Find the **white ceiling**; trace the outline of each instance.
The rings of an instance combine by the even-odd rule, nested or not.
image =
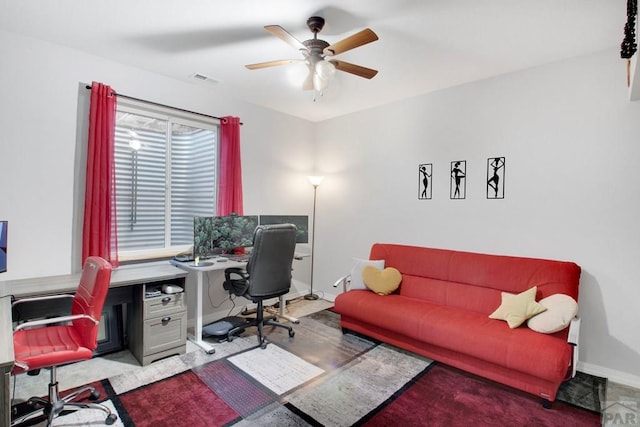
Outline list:
[[[256,104],[313,121],[318,121],[448,87],[600,50],[619,47],[626,18],[626,0],[350,0],[341,2],[325,0],[116,0],[98,1],[76,0],[0,0],[0,29],[42,39],[178,79],[206,86],[213,83],[194,81],[192,74],[200,73],[218,81],[215,89]],[[243,65],[273,60],[303,58],[292,47],[264,30],[264,25],[279,24],[301,41],[313,37],[306,25],[307,18],[316,15],[325,17],[326,25],[319,37],[332,44],[368,26],[378,34],[378,41],[344,53],[335,58],[380,70],[371,81],[339,71],[322,98],[314,103],[313,94],[293,85],[289,76],[295,64],[250,71]]]

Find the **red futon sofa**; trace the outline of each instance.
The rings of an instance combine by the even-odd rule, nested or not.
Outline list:
[[[578,291],[581,268],[574,263],[539,259],[502,256],[390,244],[375,243],[371,248],[369,260],[384,260],[384,268],[393,267],[401,273],[402,279],[399,289],[388,295],[380,295],[368,290],[348,290],[348,276],[335,283],[345,286],[344,291],[336,297],[334,310],[341,315],[341,328],[353,331],[541,397],[544,406],[549,407],[554,400],[560,384],[575,374],[579,320],[576,316],[568,327],[554,333],[539,333],[527,327],[527,323],[512,329],[505,321],[488,318],[501,304],[503,292],[517,294],[537,286],[536,301],[554,294],[566,294],[578,302]]]

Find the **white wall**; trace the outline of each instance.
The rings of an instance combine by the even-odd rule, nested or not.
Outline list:
[[[640,342],[638,338],[640,287],[638,272],[640,249],[640,195],[637,188],[640,152],[640,104],[628,102],[624,64],[614,51],[607,51],[442,91],[320,123],[317,127],[317,166],[326,176],[318,195],[315,285],[335,294],[329,284],[350,269],[351,257],[367,257],[371,244],[376,241],[411,244],[443,248],[574,261],[582,266],[580,313],[583,318],[580,357],[585,370],[640,386]],[[505,200],[487,200],[485,188],[487,157],[506,156]],[[467,200],[449,200],[449,165],[452,160],[467,160]],[[418,200],[418,167],[419,163],[433,163],[433,200]]]

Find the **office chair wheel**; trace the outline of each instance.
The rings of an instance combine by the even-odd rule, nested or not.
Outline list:
[[[117,420],[117,415],[113,414],[109,414],[105,420],[105,424],[108,425],[113,425]]]
[[[99,399],[100,397],[100,392],[95,390],[93,391],[92,391],[89,397],[89,398],[91,401],[95,401]]]
[[[45,408],[47,406],[51,406],[48,401],[38,398],[29,398],[27,402],[28,406],[29,406],[35,409]]]
[[[288,332],[289,337],[293,338],[295,334],[296,333],[292,330],[289,330],[289,334]]]

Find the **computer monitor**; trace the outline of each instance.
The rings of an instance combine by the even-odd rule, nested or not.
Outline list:
[[[7,235],[8,221],[0,221],[0,273],[7,271]]]
[[[232,253],[234,249],[249,247],[253,246],[253,236],[258,223],[258,216],[244,216],[233,215],[229,216],[199,217],[194,217],[194,257],[205,258],[224,253]]]
[[[290,223],[296,225],[297,229],[296,243],[309,243],[308,220],[308,215],[260,215],[260,225],[279,224],[286,224]]]

